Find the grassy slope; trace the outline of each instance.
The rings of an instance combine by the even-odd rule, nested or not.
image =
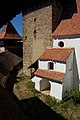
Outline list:
[[[70,99],[67,101],[62,103],[58,103],[49,96],[44,95],[34,89],[34,83],[31,82],[30,78],[25,75],[22,73],[21,73],[18,78],[17,81],[19,82],[15,83],[14,88],[14,92],[16,96],[17,96],[19,100],[29,99],[29,98],[37,96],[39,99],[49,106],[52,110],[56,111],[56,113],[60,114],[62,116],[66,119],[71,120],[80,120],[80,104],[77,104],[75,105],[73,100],[71,99]]]

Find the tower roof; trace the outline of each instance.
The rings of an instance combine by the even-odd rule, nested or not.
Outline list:
[[[7,22],[6,26],[5,24],[1,32],[0,33],[0,39],[22,39],[22,38],[18,33],[10,21],[8,24]]]

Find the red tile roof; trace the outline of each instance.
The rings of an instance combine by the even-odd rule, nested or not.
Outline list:
[[[5,32],[0,32],[0,39],[3,39],[4,35],[5,37]]]
[[[58,80],[59,81],[64,79],[64,73],[60,72],[53,71],[47,70],[37,69],[37,70],[34,74],[37,76],[45,78],[54,80]]]
[[[80,13],[75,13],[71,19],[63,20],[61,22],[56,29],[52,34],[53,37],[64,36],[76,35],[80,35]]]
[[[3,28],[1,33],[0,31],[0,39],[22,39],[22,38],[18,33],[14,27],[11,23],[10,21],[9,23],[7,23]]]
[[[74,49],[75,48],[47,48],[39,58],[39,60],[47,60],[60,61],[65,62],[66,60]]]

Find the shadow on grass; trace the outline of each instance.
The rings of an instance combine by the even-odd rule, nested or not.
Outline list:
[[[20,100],[18,104],[22,110],[23,112],[24,110],[24,112],[30,119],[35,120],[66,120],[66,119],[58,114],[54,111],[48,106],[44,103],[38,98],[36,97],[32,97],[32,98],[21,100]]]
[[[35,97],[30,98],[28,99],[20,100],[15,96],[13,92],[13,88],[14,84],[16,81],[17,72],[15,70],[13,73],[12,71],[11,77],[10,75],[9,79],[6,84],[6,89],[9,93],[12,98],[23,112],[30,120],[67,120],[61,116],[54,111],[47,105],[40,100],[39,98]]]
[[[24,113],[16,103],[14,99],[12,99],[12,98],[5,88],[3,88],[0,84],[0,120],[30,120],[30,118],[27,118],[29,117],[24,114]],[[18,99],[17,103],[19,101]]]

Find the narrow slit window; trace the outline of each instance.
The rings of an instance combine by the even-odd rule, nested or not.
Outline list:
[[[34,38],[36,38],[36,30],[34,30]]]
[[[25,36],[25,41],[27,38],[27,36]]]

